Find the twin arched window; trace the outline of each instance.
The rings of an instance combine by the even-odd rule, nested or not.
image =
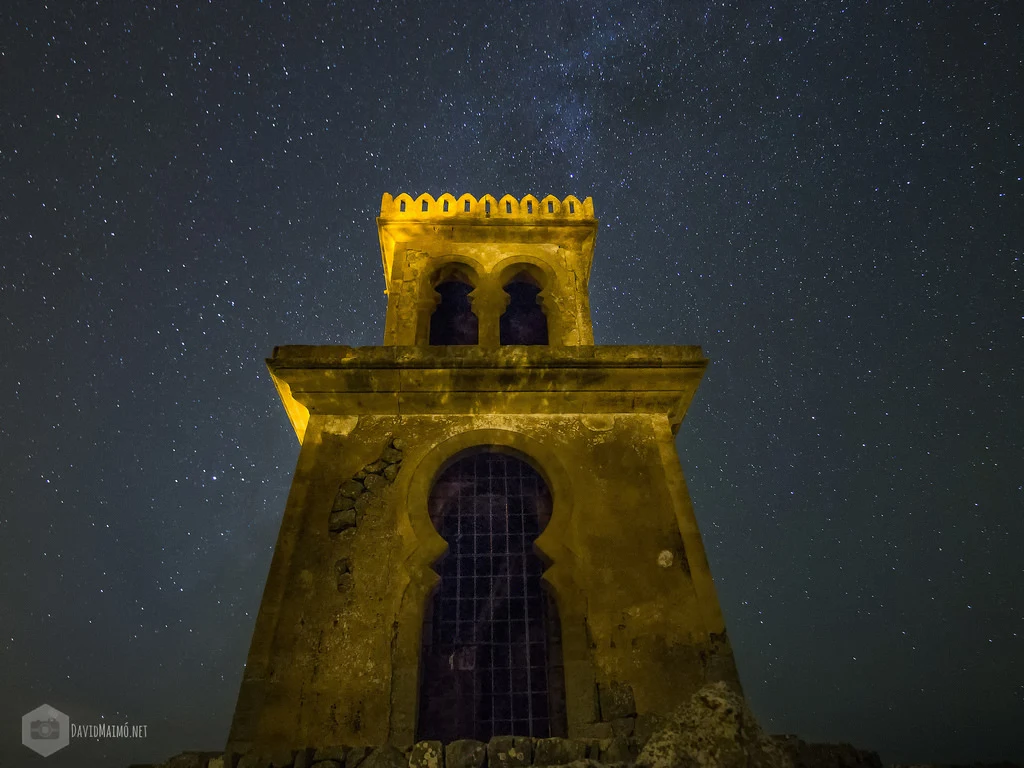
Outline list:
[[[505,285],[503,290],[507,296],[507,305],[499,320],[500,345],[547,345],[549,341],[547,318],[540,302],[541,285],[530,273],[523,271],[514,275]],[[475,288],[462,273],[454,273],[435,285],[440,300],[430,318],[429,345],[474,345],[479,343],[479,317],[474,311],[471,294]]]

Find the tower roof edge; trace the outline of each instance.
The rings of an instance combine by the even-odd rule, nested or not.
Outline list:
[[[541,199],[529,194],[519,199],[505,194],[500,199],[487,193],[479,198],[467,193],[456,196],[447,192],[436,198],[426,192],[414,198],[406,192],[393,196],[389,193],[383,193],[379,218],[415,220],[456,218],[463,219],[510,219],[520,223],[546,223],[552,219],[595,220],[592,198],[588,196],[582,200],[571,194],[560,200],[551,194]]]

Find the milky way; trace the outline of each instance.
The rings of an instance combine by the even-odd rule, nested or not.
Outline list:
[[[1024,760],[1024,574],[1022,570],[1022,228],[1021,15],[1013,2],[764,4],[580,3],[264,3],[12,2],[0,9],[0,459],[0,556],[5,596],[0,604],[1,764],[27,765],[34,756],[16,741],[19,717],[45,701],[81,722],[147,723],[146,740],[73,744],[47,760],[52,767],[122,765],[223,746],[298,447],[262,361],[278,343],[380,344],[386,302],[374,221],[383,192],[593,196],[600,225],[590,294],[598,344],[701,344],[712,361],[679,436],[680,450],[748,698],[767,730],[878,749],[886,760]]]

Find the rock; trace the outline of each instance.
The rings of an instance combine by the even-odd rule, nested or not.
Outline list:
[[[660,715],[652,713],[644,713],[639,715],[635,718],[633,735],[637,742],[638,746],[642,749],[653,734],[665,727],[669,723],[668,719]]]
[[[366,474],[364,470],[358,470],[352,477],[352,479],[357,480],[362,480]]]
[[[668,724],[650,737],[636,761],[636,768],[676,768],[698,765],[702,768],[793,768],[793,762],[786,752],[764,734],[741,696],[723,682],[703,686],[689,702],[676,710],[669,719]]]
[[[367,494],[362,494],[355,502],[354,507],[357,513],[360,514],[364,513],[370,505],[372,501],[372,496]]]
[[[363,493],[364,489],[363,485],[359,482],[355,480],[348,480],[341,484],[338,493],[342,496],[354,499],[358,498]]]
[[[771,739],[792,761],[796,768],[882,768],[882,763],[877,753],[859,750],[848,744],[809,744],[794,736],[776,736]]]
[[[341,511],[332,511],[329,517],[329,530],[332,532],[339,532],[356,526],[356,511],[352,509]]]
[[[375,749],[360,763],[360,768],[407,768],[408,764],[404,753],[393,746],[389,745],[385,745]]]
[[[630,743],[629,737],[619,735],[601,742],[600,757],[599,758],[602,763],[623,763],[632,762],[636,757],[636,751]]]
[[[532,761],[532,739],[528,737],[496,736],[489,741],[487,747],[487,762],[488,768],[517,768],[530,765]]]
[[[314,750],[310,748],[304,748],[297,751],[294,759],[293,768],[311,768],[313,761]]]
[[[586,756],[586,746],[585,742],[555,737],[538,739],[534,740],[534,766],[566,765],[575,761],[584,760]]]
[[[404,451],[407,446],[406,441],[400,438],[396,438],[391,441],[391,447],[399,451]]]
[[[346,747],[342,746],[325,747],[317,748],[313,755],[313,762],[332,761],[336,762],[340,764],[344,764],[346,755],[348,751]]]
[[[335,760],[323,760],[325,761],[314,762],[311,768],[343,768],[343,763],[339,762]]]
[[[255,752],[250,752],[241,756],[236,768],[273,768],[271,759],[268,755]]]
[[[371,491],[376,488],[378,488],[387,484],[387,480],[379,474],[367,474],[363,481],[365,487],[367,491]]]
[[[354,504],[354,499],[346,496],[343,496],[339,493],[336,497],[332,506],[332,512],[348,510],[353,508]]]
[[[383,470],[383,476],[390,482],[394,482],[399,472],[400,465],[396,464],[392,464],[386,466]]]
[[[382,460],[389,464],[395,464],[401,461],[403,457],[401,451],[390,447],[384,449],[381,455]]]
[[[627,718],[618,718],[611,722],[612,731],[614,736],[632,736],[634,731],[635,723],[635,719],[631,717]]]
[[[381,460],[379,460],[374,462],[363,467],[364,474],[379,473],[387,466],[387,463]]]
[[[609,722],[618,719],[636,716],[636,710],[632,688],[628,685],[614,681],[609,684],[599,686],[599,699],[601,715],[601,720]]]
[[[445,759],[445,768],[482,768],[486,754],[486,745],[479,741],[468,739],[463,739],[449,743],[446,748]]]
[[[421,741],[413,746],[408,761],[409,768],[443,768],[444,747],[440,741]]]
[[[366,747],[354,747],[347,752],[344,764],[345,768],[356,768],[362,764],[370,750]]]

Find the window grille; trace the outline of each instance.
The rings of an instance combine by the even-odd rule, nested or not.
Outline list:
[[[541,477],[526,463],[505,453],[481,452],[459,460],[442,474],[431,493],[429,512],[434,525],[449,544],[449,551],[437,567],[442,579],[425,621],[418,738],[448,741],[465,737],[486,741],[495,735],[565,736],[564,687],[557,610],[541,585],[542,564],[532,546],[550,516],[550,495]]]

